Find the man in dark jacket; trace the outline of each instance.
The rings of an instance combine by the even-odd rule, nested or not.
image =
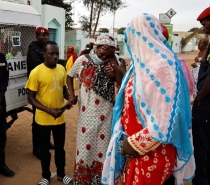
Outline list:
[[[7,125],[6,118],[6,107],[5,94],[7,89],[9,78],[9,73],[7,64],[5,56],[3,53],[0,53],[0,173],[4,175],[5,176],[10,177],[14,176],[15,173],[11,170],[9,169],[5,163],[5,155],[6,137],[6,123]]]
[[[34,41],[30,44],[28,48],[27,61],[28,76],[29,76],[31,71],[37,66],[44,62],[43,49],[43,44],[47,41],[48,41],[49,36],[49,32],[48,29],[42,27],[38,27],[36,30],[36,37],[37,41]],[[33,116],[32,131],[32,135],[33,151],[33,155],[35,155],[39,160],[40,158],[40,151],[37,127],[37,123],[35,121],[35,107],[33,107]],[[50,149],[54,149],[54,145],[51,143],[49,143],[49,147]]]
[[[84,51],[84,54],[89,54],[93,48],[94,44],[95,43],[91,42],[89,44],[89,48]]]
[[[89,50],[90,46],[91,45],[87,44],[84,50],[81,51],[80,56],[84,55],[85,51],[88,50]]]
[[[195,177],[192,181],[194,185],[208,185],[210,182],[210,175],[209,177],[210,169],[210,44],[207,50],[207,53],[201,61],[200,69],[199,71],[197,87],[198,91],[197,97],[195,99],[194,104],[192,110],[192,129],[194,149],[194,153],[196,165]],[[203,26],[203,30],[206,34],[210,35],[210,7],[202,12],[197,19]]]

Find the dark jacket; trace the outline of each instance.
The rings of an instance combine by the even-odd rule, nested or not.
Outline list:
[[[4,54],[2,53],[0,53],[0,97],[2,98],[4,97],[7,90],[8,83],[9,79],[9,72],[6,59]]]
[[[31,71],[37,66],[44,62],[43,49],[43,45],[40,45],[37,41],[33,41],[29,46],[28,48],[27,61],[27,68],[28,70],[27,73],[29,77]]]
[[[207,51],[204,57],[201,61],[200,69],[199,72],[198,79],[197,88],[199,92],[201,90],[208,75],[210,75],[210,64],[208,60],[207,61],[208,56],[210,53],[210,43],[207,50]]]

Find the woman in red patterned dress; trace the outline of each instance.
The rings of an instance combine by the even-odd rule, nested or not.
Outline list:
[[[75,95],[73,87],[73,78],[79,78],[80,85],[78,101],[79,105],[79,115],[77,133],[77,144],[76,148],[77,150],[74,173],[74,181],[75,185],[101,185],[101,175],[104,159],[111,135],[110,134],[114,96],[114,81],[121,83],[122,75],[116,70],[107,70],[108,66],[112,64],[118,65],[117,59],[114,52],[115,40],[107,34],[102,34],[96,39],[95,48],[91,51],[89,55],[83,55],[78,58],[71,69],[68,75],[67,80],[68,87],[71,95],[71,104],[74,104]],[[111,71],[115,73],[113,75],[109,75]]]
[[[102,174],[102,184],[107,185],[161,185],[169,178],[171,174],[175,175],[177,185],[183,185],[183,179],[189,180],[193,177],[195,168],[191,131],[191,113],[189,91],[185,76],[180,62],[178,58],[173,52],[162,32],[163,31],[159,22],[153,15],[147,14],[142,14],[133,19],[125,31],[125,38],[127,42],[127,48],[131,56],[132,61],[130,67],[124,77],[116,102],[114,109],[112,125],[112,137],[107,152]]]

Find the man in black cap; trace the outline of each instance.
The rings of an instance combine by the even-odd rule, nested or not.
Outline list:
[[[6,123],[7,125],[6,118],[6,107],[5,94],[7,89],[9,78],[9,73],[7,64],[5,56],[3,53],[0,53],[0,173],[7,177],[11,177],[14,176],[15,173],[11,170],[9,169],[5,163],[5,155],[6,137]]]
[[[48,41],[49,36],[49,32],[48,29],[42,27],[38,27],[35,32],[36,32],[36,37],[37,41],[33,41],[29,46],[28,49],[27,60],[27,64],[28,76],[29,76],[32,70],[37,66],[43,63],[44,61],[43,50],[43,46],[46,41]],[[35,155],[39,160],[40,158],[40,149],[38,133],[37,128],[37,124],[35,121],[35,107],[33,107],[33,116],[32,131],[32,135],[33,151],[33,155]],[[49,147],[50,149],[54,149],[55,148],[53,144],[51,143],[49,143]]]
[[[195,99],[194,104],[192,110],[192,129],[194,149],[194,153],[196,165],[196,169],[195,176],[193,180],[193,185],[208,185],[210,182],[208,179],[210,175],[210,46],[209,46],[206,54],[201,61],[200,69],[199,73],[197,86],[198,92],[197,96]],[[206,34],[210,35],[210,7],[202,12],[197,19],[203,26],[203,30]]]
[[[84,51],[84,54],[89,54],[93,48],[94,44],[95,43],[91,42],[89,44],[89,48]]]

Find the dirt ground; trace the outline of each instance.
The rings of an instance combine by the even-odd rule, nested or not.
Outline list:
[[[18,114],[18,119],[12,126],[8,131],[7,136],[6,157],[7,165],[17,174],[12,178],[6,178],[0,175],[0,185],[36,185],[42,179],[41,174],[41,167],[40,162],[37,158],[32,155],[31,132],[31,128],[32,114],[26,111]],[[66,142],[65,146],[66,154],[66,173],[72,177],[74,163],[76,143],[77,117],[78,119],[78,107],[74,106],[70,111],[66,111],[67,122],[66,123],[67,127],[66,132]],[[189,63],[189,67],[195,57],[197,52],[192,52],[185,54],[181,54],[179,55]],[[51,151],[52,155],[51,164],[51,171],[56,171],[54,163],[54,151]],[[61,183],[57,181],[55,177],[50,184],[53,185],[60,185]],[[191,185],[191,183],[185,183],[185,185]]]

